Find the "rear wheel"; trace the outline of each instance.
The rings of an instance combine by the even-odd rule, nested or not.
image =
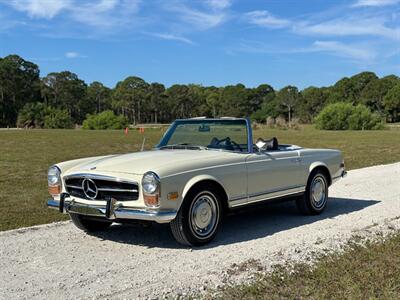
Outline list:
[[[305,194],[297,199],[296,202],[298,208],[301,213],[307,215],[316,215],[322,213],[326,206],[328,198],[328,181],[326,176],[324,172],[318,171],[311,173],[307,185]]]
[[[87,232],[92,232],[104,230],[108,228],[112,223],[112,222],[104,220],[97,220],[89,218],[86,216],[81,215],[77,214],[70,214],[70,217],[75,226],[80,229]]]
[[[204,187],[202,188],[196,188],[189,192],[188,196],[185,199],[175,219],[170,224],[173,235],[178,242],[184,245],[191,246],[200,246],[208,243],[215,237],[221,218],[221,213],[222,209],[220,200],[221,198],[211,187]]]

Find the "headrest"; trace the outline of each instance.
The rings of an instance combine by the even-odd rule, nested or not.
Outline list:
[[[256,146],[262,151],[269,150],[278,150],[279,148],[278,141],[276,137],[274,137],[268,140],[265,140],[261,138],[258,138],[256,142]]]

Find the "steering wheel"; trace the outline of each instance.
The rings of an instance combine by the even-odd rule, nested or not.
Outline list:
[[[231,141],[231,144],[237,149],[241,152],[243,151],[243,150],[239,144],[234,141]]]
[[[230,137],[227,137],[223,139],[219,140],[218,138],[214,137],[213,138],[210,145],[215,146],[216,146],[220,148],[224,147],[227,150],[233,150],[231,151],[239,150],[241,153],[243,150],[239,144],[234,141],[231,140]]]

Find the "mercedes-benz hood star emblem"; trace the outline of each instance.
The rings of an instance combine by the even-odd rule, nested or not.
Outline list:
[[[95,183],[92,179],[86,178],[85,178],[82,183],[82,187],[83,191],[87,198],[94,200],[97,196],[98,192],[98,189]]]

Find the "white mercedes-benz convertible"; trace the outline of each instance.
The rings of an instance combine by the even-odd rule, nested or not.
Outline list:
[[[195,118],[174,121],[154,150],[141,152],[79,159],[55,164],[48,170],[48,186],[52,199],[48,200],[47,205],[69,215],[77,227],[86,231],[104,230],[114,222],[123,223],[132,220],[152,221],[160,223],[169,223],[174,236],[179,243],[192,246],[198,246],[208,243],[215,237],[223,215],[235,208],[269,200],[293,197],[301,213],[310,215],[322,213],[327,203],[329,186],[346,174],[343,158],[340,151],[327,149],[308,149],[293,145],[280,145],[276,138],[265,140],[261,138],[253,142],[252,129],[248,119],[236,118],[223,118],[217,119]]]

